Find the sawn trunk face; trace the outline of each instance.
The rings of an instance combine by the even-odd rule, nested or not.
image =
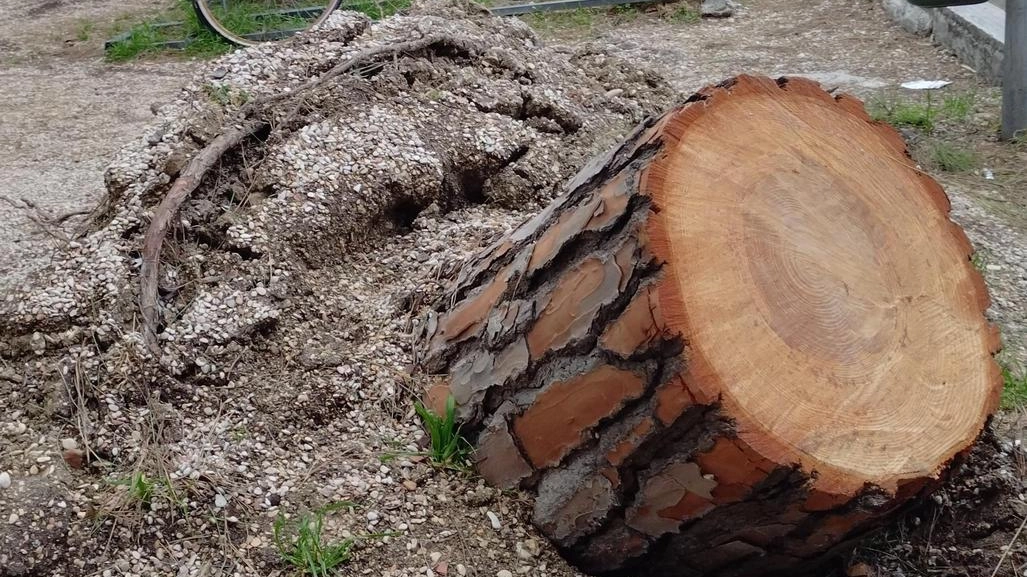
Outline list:
[[[696,94],[682,106],[642,125],[615,150],[588,165],[551,206],[464,266],[447,301],[427,320],[423,368],[446,376],[434,394],[453,394],[466,431],[476,434],[476,468],[491,484],[535,492],[534,522],[574,563],[594,575],[721,576],[791,575],[814,571],[908,502],[937,486],[951,460],[970,446],[996,405],[1000,380],[992,359],[999,341],[982,316],[988,301],[979,276],[968,263],[970,244],[947,218],[947,201],[937,184],[915,170],[894,130],[871,122],[856,99],[829,95],[809,81],[742,77]],[[917,380],[916,363],[900,361],[947,342],[909,343],[920,310],[892,293],[910,284],[902,272],[877,275],[842,268],[863,258],[854,252],[810,272],[779,273],[800,260],[781,246],[813,234],[802,257],[811,260],[835,228],[848,235],[845,222],[808,225],[823,193],[798,198],[806,165],[818,164],[812,176],[850,177],[813,152],[780,152],[783,173],[795,155],[799,186],[772,171],[753,178],[770,201],[739,201],[740,231],[719,225],[686,244],[680,240],[691,213],[704,210],[716,221],[721,196],[702,204],[689,196],[706,185],[678,177],[679,164],[710,149],[697,133],[715,127],[716,115],[744,97],[752,99],[754,115],[786,115],[795,106],[811,106],[807,117],[839,115],[824,121],[858,133],[853,140],[910,176],[926,224],[910,225],[909,246],[915,248],[919,233],[943,244],[937,266],[913,273],[958,279],[962,294],[939,281],[922,285],[957,301],[936,300],[962,331],[953,347],[966,347],[966,361],[943,376],[961,388],[966,419],[946,417],[952,403],[944,396],[934,411],[965,428],[939,446],[912,447],[924,463],[892,446],[893,429],[911,435],[934,435],[930,426],[881,424],[857,388],[861,382],[886,402],[904,384],[877,368],[887,360]],[[760,383],[748,373],[722,370],[733,358],[742,365],[764,359],[756,377],[791,362],[799,379],[809,374],[811,404],[837,380],[815,381],[827,374],[855,375],[856,389],[839,388],[838,402],[811,408],[787,399],[790,382]],[[703,280],[694,262],[707,237],[714,246],[723,227],[725,263],[737,250],[752,257],[743,273]],[[728,334],[749,317],[742,305],[731,305],[731,284],[736,277],[751,280],[764,321]],[[844,430],[851,414],[869,414],[865,437],[836,441],[826,431],[835,419]],[[890,238],[890,228],[853,217],[859,230],[838,242],[839,250],[859,251],[861,233]],[[706,179],[728,190],[744,190],[746,165]],[[861,203],[840,207],[858,215],[872,210],[876,193],[845,193]],[[821,278],[844,280],[846,294],[836,300]],[[888,256],[872,252],[867,269],[880,268]],[[783,343],[798,352],[780,355],[767,348]],[[713,255],[696,262],[731,270]],[[759,134],[741,137],[740,149],[760,140]],[[761,404],[767,402],[783,399],[777,413]],[[702,327],[705,312],[722,321]],[[718,343],[719,355],[702,349],[705,343]],[[722,350],[727,335],[735,338],[733,350]],[[720,160],[703,158],[695,172]],[[773,121],[738,119],[741,125]],[[696,214],[693,229],[708,219]],[[787,101],[779,110],[765,102]],[[791,311],[796,301],[810,310]]]

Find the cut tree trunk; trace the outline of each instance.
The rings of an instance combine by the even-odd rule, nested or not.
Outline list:
[[[949,201],[939,185],[916,168],[895,130],[869,119],[859,101],[846,95],[831,96],[810,80],[740,77],[694,95],[683,105],[642,126],[618,148],[584,169],[548,209],[465,265],[448,300],[426,319],[424,367],[440,379],[433,396],[454,395],[466,431],[475,436],[477,470],[495,486],[528,488],[535,493],[534,522],[581,569],[596,575],[797,575],[818,570],[857,538],[935,487],[978,437],[998,402],[1002,378],[993,357],[1000,347],[997,333],[984,317],[988,297],[964,233],[948,219]]]

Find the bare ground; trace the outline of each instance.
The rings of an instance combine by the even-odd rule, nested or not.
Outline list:
[[[282,381],[176,390],[174,416],[150,413],[150,405],[130,398],[100,398],[125,437],[156,435],[165,426],[197,454],[173,456],[213,505],[200,503],[209,516],[132,539],[119,533],[132,523],[160,523],[161,515],[128,513],[107,547],[75,552],[100,574],[183,574],[174,567],[189,566],[185,574],[285,574],[266,533],[278,501],[309,504],[351,496],[369,476],[390,479],[391,492],[363,495],[377,507],[338,522],[335,531],[400,530],[404,537],[361,551],[352,571],[377,575],[456,574],[461,566],[471,575],[493,575],[501,568],[538,576],[574,574],[525,526],[525,507],[516,497],[493,492],[453,475],[433,473],[402,455],[407,446],[393,448],[400,458],[377,471],[373,466],[391,448],[364,443],[374,422],[352,407],[377,402],[398,419],[411,421],[410,411],[381,390],[338,389],[339,383],[389,381],[388,367],[338,365],[322,361],[332,378],[321,382],[291,382],[289,372],[268,366],[267,373]],[[917,78],[944,78],[956,82],[949,90],[972,90],[980,96],[970,122],[940,128],[940,137],[971,145],[995,173],[995,181],[978,174],[936,174],[952,197],[955,216],[987,256],[985,271],[995,302],[992,315],[1001,324],[1012,358],[1023,363],[1027,293],[1024,151],[992,141],[997,105],[994,93],[943,51],[892,26],[873,1],[749,0],[744,11],[732,19],[691,24],[644,16],[612,27],[597,21],[588,34],[620,55],[656,68],[683,92],[740,72],[807,75],[865,98],[905,96],[897,84]],[[122,143],[137,137],[151,119],[150,104],[172,100],[191,72],[191,64],[168,60],[112,67],[100,61],[99,38],[77,41],[81,17],[111,21],[123,5],[114,2],[1,1],[0,35],[0,194],[31,200],[55,212],[91,206],[103,191],[102,168]],[[1021,436],[1012,416],[1003,416],[1001,433],[930,510],[915,514],[864,552],[872,575],[988,575],[1014,532],[1025,507],[1011,495],[1023,456],[1012,440]],[[0,524],[95,515],[85,501],[69,501],[74,494],[105,492],[104,479],[68,469],[60,459],[60,439],[74,433],[76,423],[61,421],[62,408],[19,407],[0,416],[0,472],[9,471],[26,500],[15,508],[0,508]],[[374,302],[376,286],[407,288],[407,280],[375,268],[392,254],[416,255],[442,248],[434,230],[423,230],[353,258],[349,266],[367,270],[333,282],[352,283],[359,298]],[[46,253],[47,237],[22,213],[0,201],[0,288],[21,276],[28,258]],[[461,217],[480,218],[482,227],[443,223],[463,239],[457,250],[469,251],[522,216],[514,212],[481,214],[475,209]],[[223,452],[226,458],[217,465],[239,470],[227,486],[188,468]],[[355,314],[350,303],[329,303],[325,318],[302,321],[322,327]],[[999,574],[1022,573],[1022,547],[1014,545]],[[57,544],[40,543],[42,549],[102,543],[104,538],[82,535]],[[10,406],[17,406],[17,383],[0,381]],[[559,41],[581,42],[580,31],[568,30]],[[501,529],[493,529],[487,510],[499,515]],[[416,437],[413,425],[402,432],[404,443]],[[228,507],[218,507],[214,494],[230,497]],[[17,574],[14,564],[0,568],[0,575]],[[66,565],[52,575],[74,574],[73,566]],[[297,410],[278,415],[279,408],[295,403]],[[225,551],[223,560],[210,555],[211,547]],[[313,342],[307,349],[330,350],[330,346]]]
[[[24,198],[55,214],[92,207],[104,192],[103,170],[114,153],[154,120],[150,104],[167,102],[177,95],[193,67],[189,62],[167,61],[109,65],[102,60],[102,44],[113,21],[159,3],[149,1],[130,4],[108,0],[73,2],[58,0],[1,0],[0,7],[0,109],[0,194],[17,201]],[[17,279],[28,261],[47,252],[51,239],[27,218],[25,213],[0,200],[0,279]]]

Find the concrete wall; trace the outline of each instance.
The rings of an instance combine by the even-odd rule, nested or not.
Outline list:
[[[1000,6],[991,3],[936,9],[925,9],[912,5],[906,0],[881,0],[886,13],[903,28],[912,33],[923,35],[932,34],[935,42],[951,50],[966,64],[975,70],[986,80],[994,84],[1000,84],[1002,71],[1002,55],[1004,36],[1004,11]]]

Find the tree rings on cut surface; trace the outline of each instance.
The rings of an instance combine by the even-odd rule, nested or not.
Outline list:
[[[917,168],[894,129],[870,120],[858,99],[830,94],[811,81],[742,76],[699,92],[681,106],[644,125],[612,152],[591,162],[548,209],[464,265],[445,304],[427,320],[426,367],[441,374],[469,431],[476,432],[478,470],[495,485],[531,489],[536,495],[534,521],[578,565],[593,574],[724,575],[797,574],[814,570],[911,499],[936,487],[955,458],[971,446],[998,402],[1002,378],[993,357],[999,347],[998,335],[983,317],[989,301],[982,279],[970,262],[971,244],[948,216],[949,201],[938,184]]]

